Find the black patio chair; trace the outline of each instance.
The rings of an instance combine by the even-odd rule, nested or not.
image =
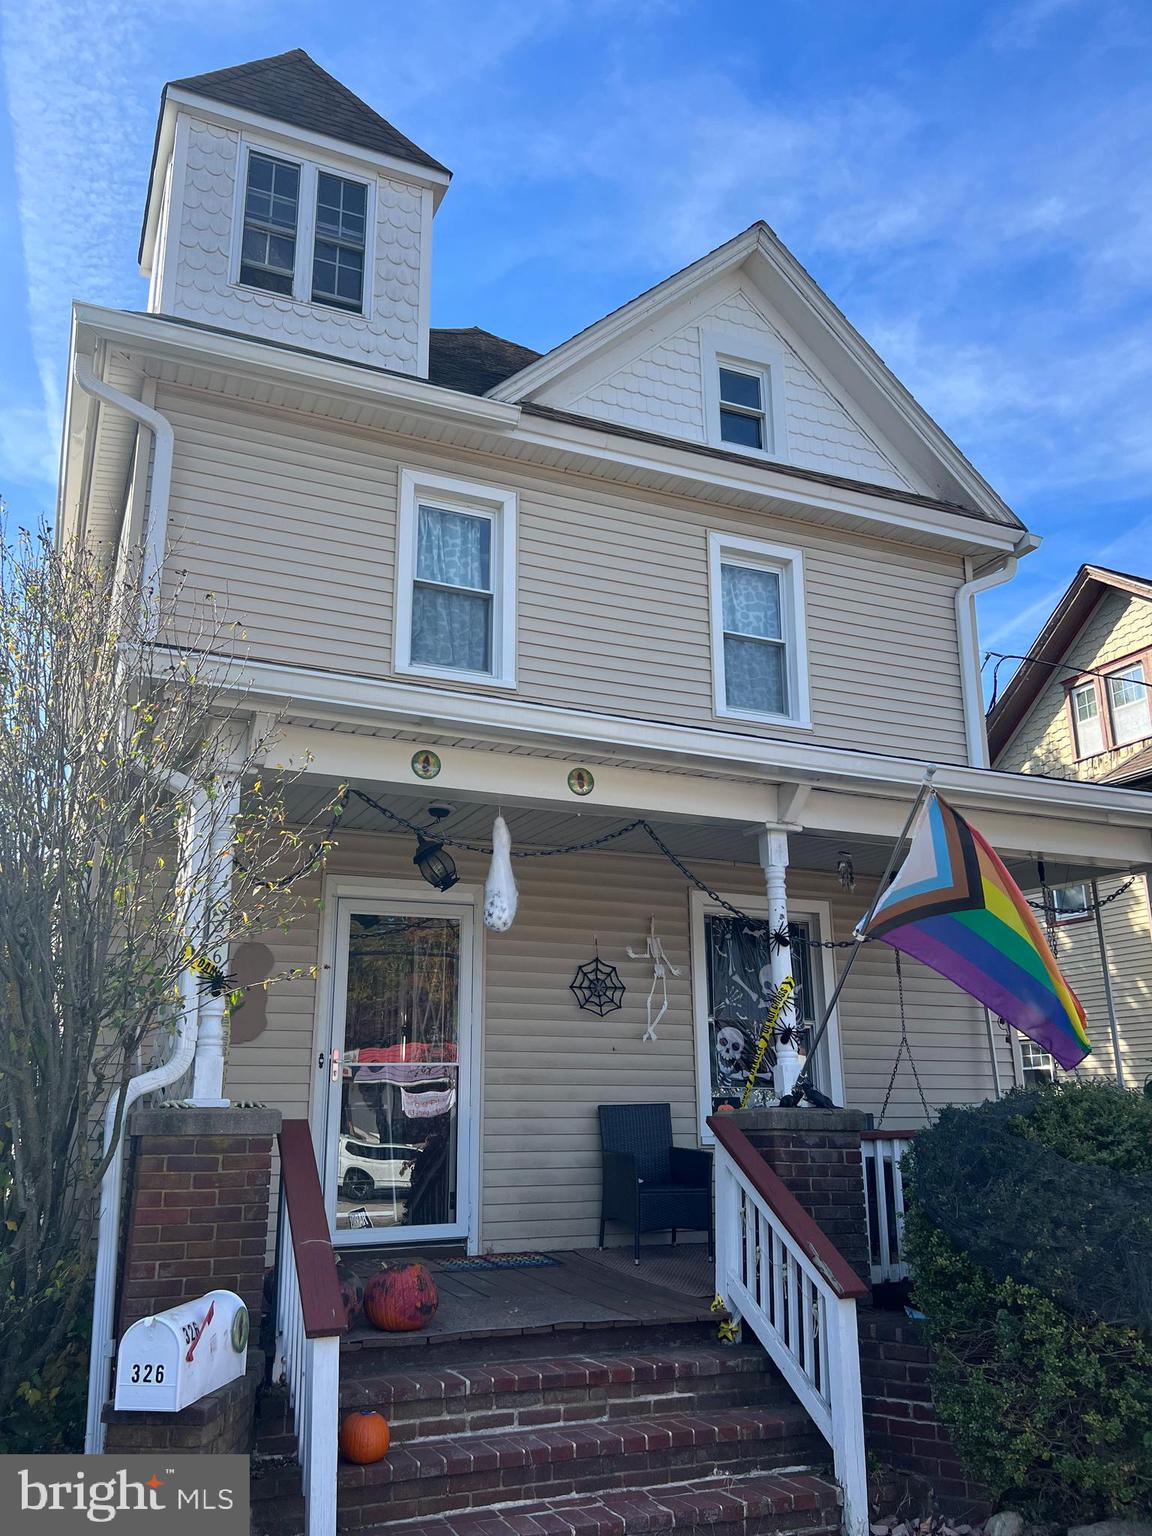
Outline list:
[[[673,1146],[670,1105],[666,1102],[598,1106],[603,1162],[599,1247],[604,1248],[606,1221],[625,1223],[633,1232],[635,1263],[640,1264],[640,1233],[670,1229],[673,1244],[679,1230],[707,1231],[710,1257],[714,1249],[710,1152]]]

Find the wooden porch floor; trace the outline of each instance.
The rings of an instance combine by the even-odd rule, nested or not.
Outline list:
[[[716,1320],[710,1311],[713,1289],[712,1265],[704,1245],[645,1246],[640,1266],[632,1264],[630,1249],[580,1250],[550,1254],[554,1264],[516,1268],[456,1267],[449,1261],[425,1260],[435,1276],[441,1304],[430,1326],[417,1333],[383,1333],[368,1326],[353,1330],[344,1340],[344,1348],[410,1348],[483,1339],[636,1326],[678,1326]],[[380,1254],[349,1257],[345,1259],[365,1281],[380,1266]]]

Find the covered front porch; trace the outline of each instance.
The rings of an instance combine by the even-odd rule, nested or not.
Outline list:
[[[599,1242],[601,1153],[597,1106],[639,1102],[669,1103],[677,1145],[711,1146],[708,1118],[720,1105],[740,1102],[769,995],[788,974],[798,983],[803,1047],[853,949],[852,932],[886,866],[918,781],[884,795],[833,775],[780,783],[733,772],[662,769],[566,753],[319,730],[314,726],[285,728],[283,760],[308,764],[290,793],[301,824],[315,824],[340,783],[354,786],[323,875],[308,876],[314,911],[287,933],[259,936],[266,975],[294,971],[299,979],[252,991],[233,1017],[226,1094],[310,1120],[335,1240],[342,1249],[429,1245],[476,1253],[589,1249]],[[1023,1079],[1018,1044],[956,987],[878,943],[862,947],[815,1060],[815,1083],[834,1103],[871,1114],[889,1130],[913,1129],[943,1104],[993,1097]],[[1060,804],[1039,807],[1017,794],[966,808],[1024,884],[1034,883],[1038,855],[1059,880],[1130,867],[1147,847],[1148,834]],[[493,825],[500,813],[510,830],[520,905],[510,929],[493,932],[482,920]],[[458,882],[440,891],[419,877],[415,826],[444,839]],[[622,991],[610,1012],[583,1006],[571,983],[597,957]],[[772,1103],[771,1051],[753,1085],[751,1105]],[[965,769],[941,773],[944,792],[962,796]],[[243,949],[233,959],[242,980],[255,980]],[[610,1225],[608,1243],[628,1242],[630,1233]]]

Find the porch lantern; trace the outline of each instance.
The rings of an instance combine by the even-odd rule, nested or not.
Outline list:
[[[459,878],[455,863],[445,850],[442,842],[426,836],[423,832],[417,831],[418,848],[413,860],[423,879],[438,891],[445,892],[455,885]]]

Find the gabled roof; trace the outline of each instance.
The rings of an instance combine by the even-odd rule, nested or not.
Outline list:
[[[1059,667],[1104,593],[1110,590],[1117,590],[1152,602],[1152,581],[1100,566],[1083,564],[1047,620],[1002,694],[987,715],[990,758],[994,764],[1007,747],[1015,733],[1053,675],[1060,675]]]
[[[1018,519],[939,426],[928,415],[764,221],[758,221],[733,239],[616,309],[488,391],[494,399],[516,403],[541,396],[570,371],[582,367],[631,333],[659,326],[659,317],[726,272],[746,268],[759,291],[820,363],[933,488],[933,494],[943,501],[960,503],[990,521],[1023,528]],[[557,404],[551,397],[540,403]]]
[[[429,336],[428,378],[431,383],[481,396],[540,357],[541,353],[476,327],[463,328],[431,328]]]
[[[443,172],[447,169],[415,144],[299,48],[287,52],[208,73],[169,82],[164,91],[175,88],[421,166]]]

